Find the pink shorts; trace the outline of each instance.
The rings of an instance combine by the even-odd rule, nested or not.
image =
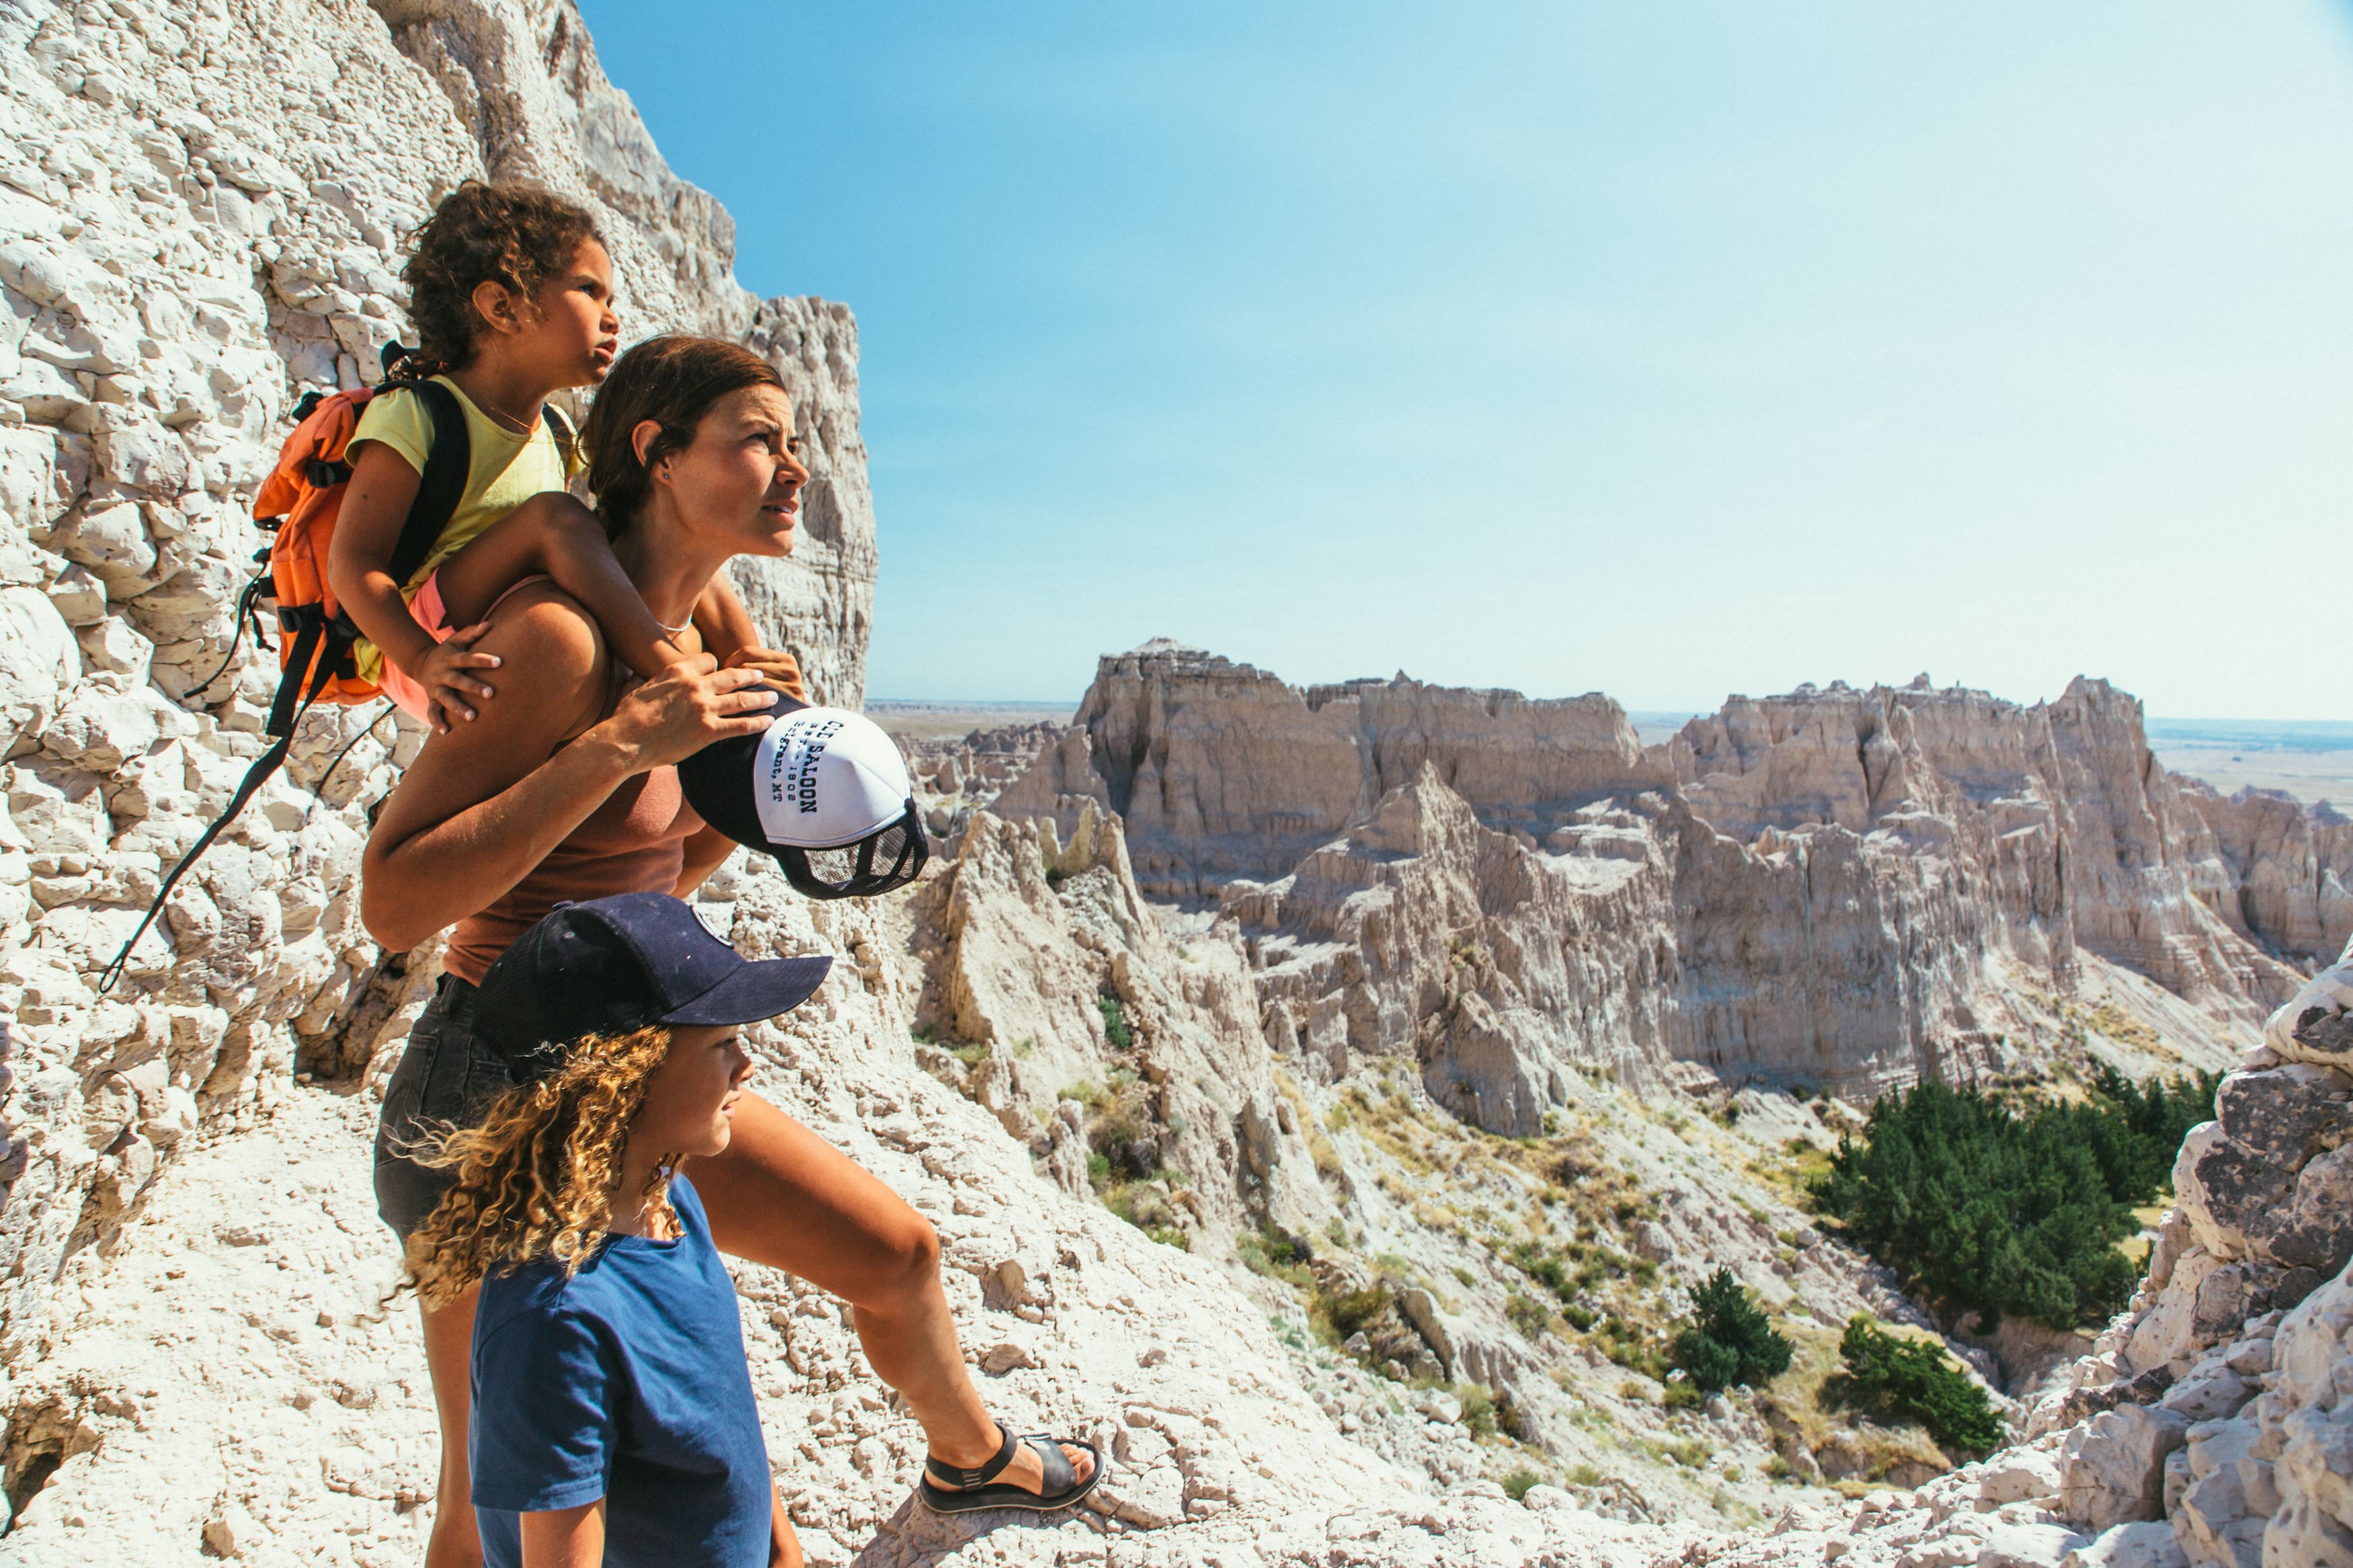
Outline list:
[[[382,660],[377,684],[400,710],[422,721],[427,718],[427,692],[410,676],[386,658]],[[410,612],[419,626],[438,642],[446,641],[457,628],[447,625],[448,613],[438,589],[437,572],[424,582],[409,603]],[[489,621],[506,599],[527,585],[550,580],[545,574],[534,574],[520,580],[500,595],[481,619]]]

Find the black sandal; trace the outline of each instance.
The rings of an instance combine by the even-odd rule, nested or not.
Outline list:
[[[1008,1508],[1043,1512],[1063,1510],[1083,1500],[1102,1479],[1104,1467],[1100,1454],[1092,1444],[1075,1438],[1059,1439],[1038,1434],[1016,1438],[1009,1429],[997,1423],[1003,1442],[993,1458],[978,1468],[969,1469],[949,1465],[936,1458],[926,1458],[927,1473],[918,1485],[919,1497],[933,1512],[947,1513]],[[990,1484],[1010,1465],[1020,1445],[1029,1445],[1038,1453],[1043,1472],[1043,1490],[1036,1492],[1008,1483]],[[1094,1461],[1086,1479],[1079,1481],[1073,1466],[1061,1449],[1064,1443],[1085,1449]],[[957,1483],[955,1490],[934,1485],[928,1472],[935,1472],[944,1479]]]

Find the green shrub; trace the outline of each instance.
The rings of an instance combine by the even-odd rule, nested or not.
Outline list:
[[[1869,1318],[1860,1313],[1852,1319],[1840,1342],[1841,1360],[1863,1403],[1887,1414],[1921,1424],[1939,1444],[1948,1448],[1980,1454],[1988,1453],[2006,1441],[2007,1428],[1979,1385],[1971,1380],[1934,1343],[1904,1340],[1877,1330]]]
[[[1873,1105],[1861,1144],[1847,1137],[1811,1192],[1820,1208],[1841,1222],[1844,1237],[1897,1272],[1905,1284],[1977,1315],[1983,1331],[2011,1312],[2060,1330],[2109,1316],[2128,1300],[2137,1271],[2115,1246],[2139,1228],[2130,1211],[2162,1190],[2183,1131],[2211,1114],[2215,1078],[2137,1087],[2104,1066],[2086,1104],[2037,1106],[2021,1116],[1978,1092],[1928,1082]]]
[[[1664,1354],[1639,1328],[1617,1318],[1603,1318],[1593,1330],[1595,1342],[1610,1362],[1627,1370],[1640,1373],[1663,1384],[1669,1371]]]
[[[1498,1430],[1498,1407],[1493,1393],[1482,1384],[1470,1384],[1460,1385],[1458,1392],[1461,1405],[1461,1425],[1475,1437],[1493,1436]]]
[[[1124,1005],[1116,995],[1106,993],[1099,994],[1097,999],[1109,1045],[1113,1049],[1123,1051],[1129,1049],[1133,1042],[1132,1031],[1124,1016]]]
[[[1669,1409],[1694,1409],[1704,1405],[1707,1395],[1691,1379],[1687,1378],[1668,1382],[1663,1385],[1660,1403]]]
[[[1671,1353],[1672,1363],[1684,1372],[1689,1384],[1710,1394],[1736,1384],[1759,1386],[1788,1369],[1794,1351],[1790,1341],[1775,1331],[1727,1267],[1719,1268],[1694,1295],[1694,1318],[1675,1337]]]
[[[1317,1310],[1339,1341],[1345,1341],[1366,1327],[1385,1311],[1388,1304],[1388,1292],[1377,1284],[1356,1291],[1318,1293]]]
[[[1535,1486],[1543,1483],[1543,1477],[1535,1471],[1524,1467],[1515,1469],[1504,1478],[1502,1484],[1506,1495],[1514,1502],[1524,1501],[1526,1493]]]
[[[1261,1222],[1255,1233],[1243,1233],[1236,1238],[1236,1258],[1253,1272],[1281,1280],[1303,1290],[1314,1288],[1314,1273],[1305,1265],[1301,1245],[1271,1224]]]

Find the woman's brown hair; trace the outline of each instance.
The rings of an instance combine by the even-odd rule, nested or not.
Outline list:
[[[608,535],[617,539],[631,525],[651,489],[651,471],[665,457],[691,444],[699,424],[717,401],[743,388],[765,385],[787,391],[779,372],[760,355],[739,344],[713,338],[675,334],[648,339],[621,354],[599,389],[580,437],[588,459],[588,481]],[[649,419],[661,427],[641,458],[635,447],[634,434]]]
[[[459,370],[471,361],[482,325],[472,294],[482,281],[496,282],[529,301],[541,287],[570,268],[583,243],[603,240],[590,212],[539,185],[523,182],[467,181],[442,201],[414,236],[415,249],[403,268],[411,297],[410,314],[420,336],[419,370]]]
[[[455,1172],[456,1183],[409,1237],[405,1250],[412,1279],[427,1306],[445,1305],[492,1272],[539,1258],[553,1258],[571,1275],[582,1267],[607,1231],[630,1121],[643,1103],[649,1079],[668,1057],[670,1031],[655,1026],[617,1037],[588,1037],[574,1047],[564,1067],[542,1079],[504,1091],[474,1128],[444,1128],[412,1154],[421,1165]],[[677,1227],[667,1188],[677,1158],[657,1161],[646,1189],[653,1207]]]

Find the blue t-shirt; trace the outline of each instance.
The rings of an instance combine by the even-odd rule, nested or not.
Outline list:
[[[712,1241],[705,1215],[691,1184],[675,1177],[670,1189],[683,1235],[675,1241],[612,1236],[570,1280],[558,1264],[544,1259],[484,1280],[472,1340],[470,1453],[473,1497],[487,1568],[521,1568],[520,1514],[607,1500],[605,1563],[614,1568],[673,1568],[681,1564],[764,1568],[768,1560],[773,1484],[744,1353],[734,1289]]]

